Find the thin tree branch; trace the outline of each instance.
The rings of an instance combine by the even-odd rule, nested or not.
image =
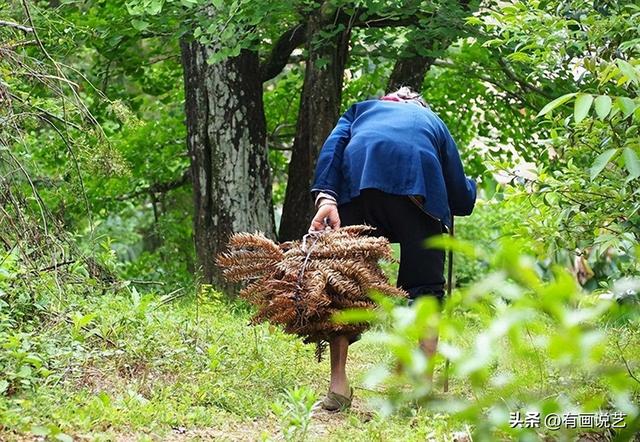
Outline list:
[[[18,101],[23,104],[31,106],[39,112],[64,124],[73,127],[73,128],[81,131],[82,127],[57,115],[53,114],[46,110],[40,107],[32,105],[21,98],[10,92],[9,91],[9,96],[13,99]]]
[[[2,20],[0,20],[0,26],[9,27],[14,28],[26,33],[31,33],[33,32],[33,28],[16,23]]]
[[[115,200],[119,201],[123,201],[147,194],[165,193],[169,191],[180,187],[187,183],[191,178],[191,173],[190,169],[186,169],[183,173],[182,176],[174,180],[168,182],[156,183],[144,188],[127,194],[121,195],[116,197]]]
[[[69,260],[58,263],[39,269],[31,270],[31,273],[35,274],[40,273],[51,270],[57,270],[59,266],[60,267],[72,264],[78,261],[75,260]]]
[[[34,37],[37,44],[47,59],[50,61],[60,77],[66,78],[59,65],[51,56],[46,49],[35,28],[34,22],[28,5],[26,0],[22,0],[22,4],[27,18],[33,30]],[[86,117],[90,120],[92,124],[96,126],[104,139],[107,138],[98,122],[83,102],[75,88],[69,87],[76,101],[76,106],[83,111]],[[65,96],[61,95],[63,111],[66,116],[64,97]],[[93,230],[93,226],[91,226],[91,230]]]
[[[503,57],[498,57],[497,61],[502,68],[502,70],[508,78],[520,85],[522,89],[531,91],[543,96],[544,97],[549,99],[553,99],[554,97],[548,93],[541,89],[525,81],[517,76],[511,69],[506,62]]]
[[[306,23],[299,23],[286,31],[278,38],[268,58],[260,66],[261,77],[263,82],[267,81],[278,75],[289,62],[289,58],[294,50],[306,43],[308,37],[307,34]],[[388,16],[373,15],[361,20],[355,20],[354,17],[361,17],[364,11],[361,9],[356,10],[353,14],[348,14],[341,9],[335,16],[335,24],[341,23],[346,25],[350,28],[359,27],[373,28],[394,27],[416,26],[420,24],[420,20],[433,17],[434,14],[399,16],[388,15]]]
[[[41,198],[30,176],[26,170],[10,150],[6,150],[7,154],[10,156],[13,161],[19,168],[29,183],[39,208],[43,223],[43,227],[45,236],[48,236],[48,225],[46,220],[45,211],[45,206],[44,202]]]
[[[637,378],[632,371],[628,363],[623,354],[623,349],[621,348],[618,340],[616,340],[616,345],[620,353],[619,355],[623,362],[630,377],[638,383],[640,384],[640,379]]]
[[[261,77],[263,82],[270,80],[279,74],[288,62],[291,54],[295,49],[304,44],[307,38],[307,34],[306,23],[299,23],[281,35],[273,46],[272,50],[268,58],[261,64],[260,69]]]
[[[365,19],[352,20],[352,17],[361,17],[366,11],[361,8],[356,10],[355,10],[353,14],[348,14],[342,9],[338,15],[338,23],[351,23],[351,27],[379,28],[388,27],[400,27],[415,26],[419,25],[421,20],[433,17],[434,13],[425,14],[399,15],[370,15]]]
[[[491,84],[512,98],[520,102],[527,107],[536,111],[540,111],[538,107],[534,105],[523,96],[511,90],[504,84],[490,77],[468,70],[460,68],[452,63],[439,60],[433,63],[434,66],[443,67],[451,69],[456,69],[470,76]]]
[[[57,133],[62,140],[66,147],[74,163],[82,192],[83,197],[86,207],[88,217],[90,224],[93,224],[91,208],[89,200],[86,191],[78,160],[69,142],[69,141],[53,122],[46,118],[47,117],[42,117],[43,120],[49,124],[52,129]]]
[[[0,46],[0,51],[12,51],[20,47],[29,45],[36,44],[36,40],[25,40],[17,42],[8,45]]]
[[[18,75],[23,75],[36,78],[40,80],[45,79],[51,79],[68,84],[69,86],[73,87],[77,90],[79,89],[79,85],[76,83],[66,78],[61,77],[53,75],[46,74],[35,71],[31,72],[14,72]]]

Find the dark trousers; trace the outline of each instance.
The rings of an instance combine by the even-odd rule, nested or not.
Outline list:
[[[442,306],[445,282],[444,273],[445,251],[438,249],[427,248],[424,241],[430,237],[443,233],[443,227],[440,222],[423,211],[421,207],[408,196],[390,194],[374,189],[364,189],[358,197],[349,202],[338,207],[341,225],[366,224],[376,228],[371,235],[386,237],[391,242],[400,244],[400,261],[397,285],[409,293],[410,299],[426,295],[436,297]]]

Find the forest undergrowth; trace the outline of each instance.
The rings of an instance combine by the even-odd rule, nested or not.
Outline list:
[[[4,302],[0,322],[0,359],[5,369],[0,404],[1,440],[27,440],[37,436],[57,440],[443,440],[468,440],[473,430],[464,418],[419,402],[401,404],[391,416],[380,404],[385,395],[394,392],[376,381],[381,370],[393,371],[398,357],[387,346],[382,325],[377,326],[351,347],[349,369],[356,394],[353,410],[333,415],[318,409],[316,402],[326,392],[329,367],[326,359],[317,364],[313,347],[269,324],[249,325],[252,307],[240,301],[231,301],[208,286],[169,288],[159,284],[148,285],[122,279],[106,281],[90,277],[82,263],[44,270],[25,286],[25,274],[30,272],[13,254],[3,257],[0,289],[20,288],[10,306]],[[509,340],[506,336],[497,343],[498,358],[488,367],[490,377],[507,370],[517,371],[523,388],[537,390],[540,396],[556,396],[571,388],[574,396],[586,401],[609,387],[602,379],[577,371],[557,371],[543,352],[525,360],[509,358]],[[640,331],[627,323],[603,320],[600,326],[605,333],[603,364],[619,365],[622,360],[632,360],[640,351]],[[455,308],[450,314],[465,332],[443,338],[448,346],[471,351],[483,329],[483,318]],[[443,393],[444,359],[437,359],[434,398],[478,400],[473,384],[451,372],[449,393]],[[459,274],[472,273],[472,259],[461,257]],[[468,232],[482,227],[482,215],[469,223]],[[399,388],[409,395],[415,386],[405,380]],[[393,281],[396,264],[387,264],[386,270]],[[549,321],[539,333],[553,332],[554,324]],[[476,272],[485,267],[476,263]]]

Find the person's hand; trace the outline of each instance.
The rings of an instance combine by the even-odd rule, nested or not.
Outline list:
[[[340,226],[340,219],[336,203],[322,201],[319,205],[317,212],[312,221],[308,232],[323,231],[328,228],[333,229],[338,229]]]

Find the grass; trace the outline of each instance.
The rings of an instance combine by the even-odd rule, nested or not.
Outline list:
[[[366,388],[368,374],[380,364],[393,370],[393,359],[376,334],[369,332],[350,348],[348,371],[356,396],[353,409],[336,415],[314,410],[306,433],[288,432],[305,418],[298,404],[288,404],[292,414],[284,414],[282,405],[298,394],[318,400],[327,390],[329,369],[327,357],[320,363],[315,362],[314,348],[268,324],[250,326],[251,309],[241,303],[224,301],[218,293],[208,290],[170,302],[155,293],[141,294],[131,288],[101,295],[70,290],[56,315],[50,311],[39,321],[14,332],[0,327],[0,348],[5,348],[4,358],[13,359],[16,374],[11,390],[0,396],[0,441],[18,441],[46,437],[50,440],[142,441],[151,440],[282,440],[286,437],[293,440],[450,441],[455,433],[466,435],[472,430],[463,419],[415,406],[406,406],[391,416],[382,415],[372,404],[385,391]],[[547,355],[531,353],[531,357],[512,362],[499,353],[492,372],[507,370],[518,374],[524,388],[557,395],[570,388],[585,401],[599,391],[611,387],[578,372],[559,373],[552,369]],[[637,355],[640,351],[640,330],[610,323],[602,328],[609,339],[604,360],[614,366],[624,357],[637,370]],[[469,349],[483,322],[473,315],[459,315],[465,332],[448,338],[452,344]],[[474,399],[475,393],[466,379],[451,378],[450,396]],[[442,360],[436,368],[437,383],[442,381]]]
[[[79,313],[91,311],[91,321],[78,332],[71,325],[43,327],[47,332],[39,337],[38,342],[54,342],[59,352],[40,352],[45,366],[51,367],[53,373],[32,387],[0,399],[0,440],[18,440],[47,431],[54,434],[59,431],[81,440],[153,440],[205,438],[215,434],[216,438],[234,440],[278,438],[281,430],[279,419],[272,409],[272,403],[282,400],[285,391],[307,386],[318,398],[326,391],[329,368],[327,358],[318,364],[314,358],[314,347],[265,324],[249,326],[250,313],[245,309],[212,299],[200,299],[197,305],[192,298],[160,306],[158,297],[147,295],[140,298],[122,295],[78,299],[75,307]],[[349,369],[356,390],[357,404],[352,412],[340,415],[327,415],[311,423],[311,437],[338,440],[347,435],[356,439],[371,436],[384,439],[404,435],[408,421],[412,426],[417,439],[440,428],[445,432],[450,430],[443,418],[420,418],[421,414],[407,418],[381,419],[366,405],[365,400],[376,394],[361,388],[366,372],[389,357],[369,333],[362,340],[351,347]]]
[[[79,440],[258,440],[282,438],[281,421],[272,408],[273,403],[282,400],[284,391],[307,386],[318,398],[327,388],[328,361],[314,362],[314,348],[268,325],[248,326],[249,311],[217,300],[198,301],[187,300],[158,307],[158,299],[150,295],[137,300],[128,295],[87,299],[94,316],[89,326],[79,336],[70,328],[53,328],[42,340],[54,340],[64,350],[48,363],[65,369],[36,386],[0,402],[3,429],[0,433],[1,440],[22,440],[36,433],[61,431]],[[310,440],[450,440],[452,432],[466,431],[465,424],[443,415],[416,408],[385,419],[366,403],[378,393],[363,388],[365,374],[379,363],[390,364],[389,355],[369,332],[351,348],[348,368],[356,391],[356,403],[352,412],[340,414],[316,413],[309,430]],[[541,376],[535,359],[530,364],[516,368],[534,380]],[[471,395],[465,382],[452,378],[452,394]],[[470,334],[460,337],[460,343],[468,345],[474,333],[473,322],[469,320]],[[637,332],[632,348],[640,348]],[[552,390],[560,386],[546,384]]]

